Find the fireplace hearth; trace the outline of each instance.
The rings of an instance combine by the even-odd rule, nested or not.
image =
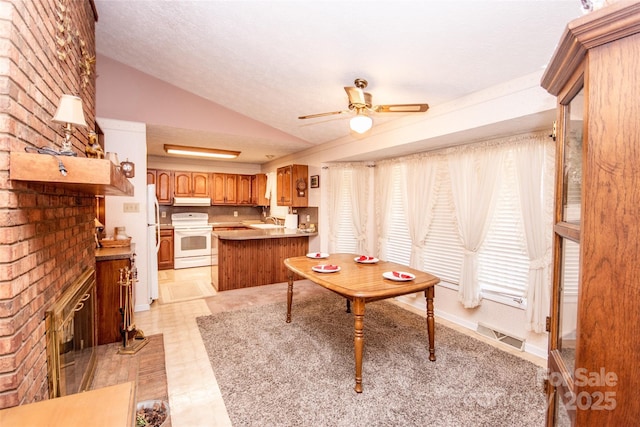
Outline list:
[[[96,308],[96,287],[95,270],[90,268],[83,272],[80,276],[61,296],[46,313],[45,325],[46,329],[46,344],[49,391],[49,397],[53,398],[77,393],[86,390],[90,387],[96,364],[96,353],[95,348],[97,344],[95,318]]]

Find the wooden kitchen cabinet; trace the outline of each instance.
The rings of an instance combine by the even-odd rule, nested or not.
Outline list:
[[[309,239],[308,235],[282,238],[263,238],[244,240],[218,238],[218,270],[217,275],[218,279],[214,286],[218,292],[229,290],[284,282],[288,280],[289,273],[283,262],[287,258],[301,256],[308,253]]]
[[[252,179],[252,175],[238,175],[237,178],[237,201],[236,201],[238,205],[247,205],[252,204],[251,183]]]
[[[227,174],[213,173],[212,176],[211,195],[212,203],[217,205],[226,204],[230,204],[234,205],[237,204],[237,174]]]
[[[270,206],[270,201],[265,197],[267,177],[266,174],[257,174],[252,176],[251,191],[251,204],[255,206]]]
[[[290,165],[288,166],[277,168],[277,204],[281,206],[304,207],[308,206],[308,165]]]
[[[173,229],[160,229],[160,239],[158,253],[157,255],[158,259],[158,269],[161,270],[174,269],[174,234]]]
[[[640,418],[640,401],[635,397],[640,388],[638,338],[640,320],[637,311],[640,300],[640,257],[638,209],[640,197],[640,135],[637,128],[640,117],[640,86],[636,70],[640,67],[640,2],[617,2],[570,22],[542,79],[542,86],[558,100],[556,152],[557,165],[554,228],[552,298],[548,323],[549,329],[547,396],[547,426],[562,425],[584,426],[627,425]]]
[[[147,169],[147,175],[146,173],[147,179],[147,184],[156,184],[156,170],[152,169]]]
[[[155,170],[156,196],[160,205],[171,205],[173,200],[173,172],[168,170]]]
[[[120,295],[121,287],[119,283],[120,275],[120,270],[127,267],[131,268],[131,262],[129,258],[111,259],[102,261],[96,260],[96,309],[97,335],[98,345],[119,342],[122,338],[120,330],[122,321],[122,317],[120,311]]]
[[[209,174],[200,172],[179,172],[177,170],[174,174],[174,197],[209,197]]]

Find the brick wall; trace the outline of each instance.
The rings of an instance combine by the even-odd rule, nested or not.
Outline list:
[[[81,61],[95,55],[95,23],[94,6],[91,0],[0,0],[0,352],[0,409],[45,399],[48,395],[44,319],[46,310],[83,270],[95,267],[94,254],[93,219],[95,215],[95,199],[93,195],[70,192],[55,186],[9,181],[9,152],[24,151],[25,146],[47,146],[59,149],[62,136],[60,128],[51,121],[61,94],[72,94],[82,97],[88,128],[77,130],[73,138],[74,151],[83,156],[88,130],[95,127],[95,76],[92,72],[86,79],[82,73]],[[72,36],[62,49],[58,41],[67,38],[70,29]],[[81,39],[88,55],[82,55]]]

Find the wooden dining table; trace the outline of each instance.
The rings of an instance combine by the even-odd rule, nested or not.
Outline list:
[[[364,263],[356,261],[361,256],[347,253],[330,254],[325,258],[321,258],[315,254],[284,259],[284,263],[288,270],[287,314],[285,322],[290,323],[293,298],[293,288],[295,275],[309,280],[347,299],[353,307],[354,323],[355,383],[355,391],[361,393],[363,389],[362,384],[362,359],[364,344],[364,316],[366,303],[424,291],[426,300],[426,319],[429,347],[429,360],[435,361],[434,286],[441,280],[434,275],[392,262],[382,261]],[[413,274],[412,280],[407,278],[402,281],[392,272]],[[314,271],[313,267],[324,266],[339,266],[335,269],[330,268],[323,272]]]

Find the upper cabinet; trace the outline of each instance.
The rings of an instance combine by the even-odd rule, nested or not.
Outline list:
[[[217,173],[174,171],[155,169],[147,169],[147,184],[155,184],[158,201],[160,205],[172,205],[174,197],[210,197],[212,205],[236,205],[269,206],[271,202],[265,197],[266,189],[266,174],[252,175]],[[300,196],[293,199],[290,195],[287,200],[300,200]],[[304,176],[306,184],[306,171],[299,176]],[[294,170],[289,168],[290,173]],[[294,206],[304,206],[299,204]]]
[[[640,377],[636,372],[640,362],[637,332],[640,328],[637,308],[640,303],[640,220],[640,134],[637,129],[640,118],[640,82],[637,71],[640,67],[640,1],[620,1],[570,22],[542,79],[542,86],[558,99],[556,196],[555,200],[552,295],[549,323],[549,342],[547,391],[548,399],[547,425],[573,425],[580,426],[623,425],[640,418],[640,402],[634,397],[640,386]]]
[[[236,200],[237,204],[242,205],[252,205],[252,199],[251,186],[253,175],[237,175],[237,195]]]
[[[288,166],[277,168],[277,204],[281,206],[304,207],[308,206],[308,165],[290,165]]]
[[[211,195],[212,203],[217,205],[226,204],[237,205],[237,175],[233,174],[213,173],[212,176]]]
[[[209,173],[193,172],[180,172],[176,171],[174,174],[174,197],[209,197]]]
[[[156,175],[156,195],[159,203],[164,205],[172,203],[173,199],[173,172],[166,170],[157,170]]]
[[[251,183],[251,204],[257,206],[270,206],[270,200],[265,197],[266,191],[266,186],[267,178],[266,174],[258,174],[252,176]]]

